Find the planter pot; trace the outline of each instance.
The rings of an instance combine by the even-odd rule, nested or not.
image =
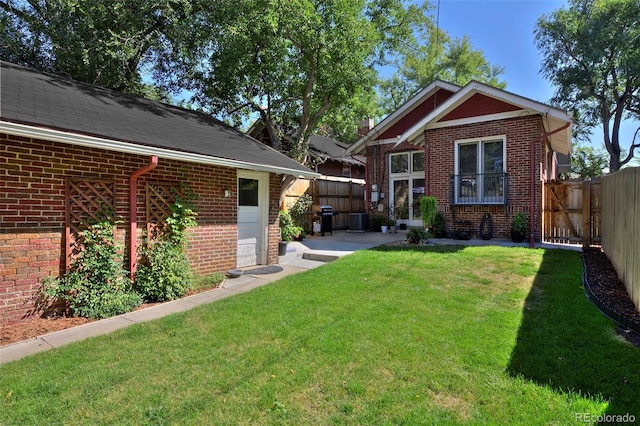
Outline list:
[[[516,243],[520,243],[524,241],[525,237],[525,235],[512,229],[511,232],[511,237],[512,241]]]
[[[390,232],[392,233],[396,233],[396,226],[390,226]]]
[[[381,226],[381,229],[382,233],[387,233],[388,231],[388,226],[383,226],[385,225]]]
[[[279,256],[283,256],[286,255],[288,243],[283,241],[282,241],[280,242],[279,243],[278,250],[278,254]]]

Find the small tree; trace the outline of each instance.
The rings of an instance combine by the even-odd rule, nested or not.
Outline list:
[[[633,139],[627,142],[630,148],[626,151],[621,147],[620,130],[622,122],[627,119],[636,120],[640,119],[640,28],[637,23],[640,12],[640,2],[634,0],[600,1],[569,0],[569,9],[562,8],[538,20],[535,35],[537,46],[543,54],[542,74],[558,87],[554,101],[566,108],[578,110],[582,124],[589,128],[598,125],[602,126],[605,147],[609,154],[609,167],[611,172],[616,171],[633,159],[635,149],[640,148],[640,143]]]

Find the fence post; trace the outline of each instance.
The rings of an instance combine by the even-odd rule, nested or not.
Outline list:
[[[582,181],[582,204],[583,210],[582,214],[583,222],[583,229],[582,244],[583,248],[588,248],[591,244],[591,234],[592,230],[591,223],[591,185],[590,181]]]

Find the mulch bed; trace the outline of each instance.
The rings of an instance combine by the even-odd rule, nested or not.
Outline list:
[[[591,248],[583,251],[585,291],[590,299],[598,308],[604,314],[620,324],[617,333],[640,348],[640,313],[636,308],[629,296],[624,285],[607,257],[600,249]]]

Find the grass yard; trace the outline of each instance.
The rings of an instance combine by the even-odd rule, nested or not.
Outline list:
[[[246,293],[186,312],[0,366],[0,425],[49,424],[158,424],[461,424],[583,424],[596,422],[598,416],[630,413],[640,420],[640,351],[616,335],[615,326],[588,303],[581,285],[582,264],[579,252],[491,247],[388,247],[375,250],[361,251],[321,267]]]

